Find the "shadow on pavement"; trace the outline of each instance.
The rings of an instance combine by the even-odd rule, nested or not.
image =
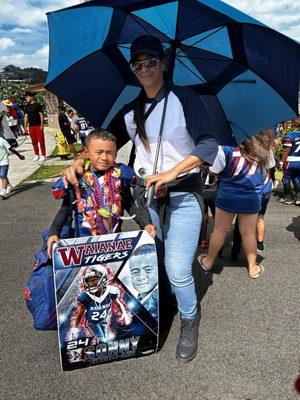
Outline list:
[[[293,232],[295,237],[299,242],[300,240],[300,216],[296,217],[293,217],[292,222],[286,228],[287,231],[292,232]]]
[[[10,194],[8,198],[14,197],[15,196],[19,194],[27,191],[30,190],[35,187],[39,187],[44,185],[44,182],[42,181],[39,182],[27,183],[17,185]]]

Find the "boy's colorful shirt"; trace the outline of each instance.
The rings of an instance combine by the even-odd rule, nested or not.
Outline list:
[[[120,224],[123,212],[122,205],[122,190],[126,189],[135,184],[135,177],[133,169],[123,164],[116,164],[101,175],[94,170],[89,161],[86,161],[83,174],[79,180],[79,187],[75,192],[75,201],[76,203],[75,216],[79,236],[99,235],[116,232]],[[67,192],[63,185],[61,178],[53,187],[53,194],[55,198],[63,198]]]
[[[300,131],[298,127],[297,129],[289,131],[286,133],[283,139],[283,146],[290,147],[291,149],[287,159],[288,162],[300,162]]]

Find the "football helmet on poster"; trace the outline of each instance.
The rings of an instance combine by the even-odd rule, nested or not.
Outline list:
[[[102,265],[94,265],[90,267],[89,267],[85,274],[83,278],[84,286],[84,290],[88,293],[94,294],[95,293],[101,288],[103,292],[104,291],[108,283],[108,274],[106,268]]]

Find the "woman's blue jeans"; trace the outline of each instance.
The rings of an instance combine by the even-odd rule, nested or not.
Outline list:
[[[157,200],[154,200],[152,208],[149,209],[153,225],[155,225],[157,229],[159,239],[163,240],[165,253],[164,259],[166,270],[172,289],[175,293],[180,313],[182,318],[191,319],[196,315],[197,309],[197,301],[194,280],[192,273],[192,267],[198,243],[202,221],[202,213],[198,202],[195,196],[191,193],[170,197],[170,207],[167,213],[163,228],[159,227],[159,217],[157,211]]]

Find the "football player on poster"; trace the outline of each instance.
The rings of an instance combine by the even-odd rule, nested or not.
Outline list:
[[[129,313],[127,313],[123,304],[119,298],[119,289],[115,286],[109,284],[108,271],[103,265],[93,265],[88,268],[83,278],[84,288],[83,292],[78,295],[77,300],[78,304],[77,309],[77,313],[72,322],[72,327],[70,332],[73,339],[77,339],[79,335],[80,330],[79,326],[83,316],[85,313],[86,326],[91,333],[98,338],[99,342],[106,342],[112,338],[109,336],[110,330],[110,321],[112,313],[112,303],[114,303],[121,315],[119,322],[128,326],[131,322],[131,317]]]

